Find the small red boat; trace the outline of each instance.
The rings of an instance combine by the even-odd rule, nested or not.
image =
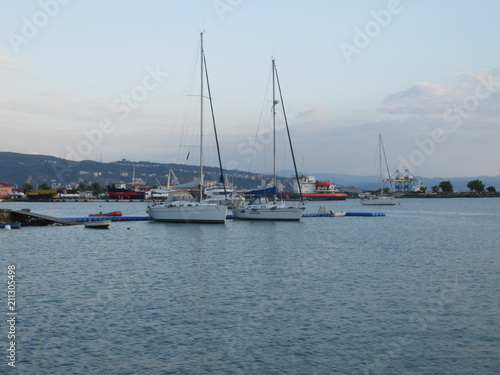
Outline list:
[[[90,214],[87,216],[92,217],[109,217],[122,216],[122,212],[120,211],[112,211],[114,212],[104,213],[101,212],[97,214]]]

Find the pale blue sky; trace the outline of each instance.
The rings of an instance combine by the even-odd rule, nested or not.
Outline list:
[[[197,83],[189,84],[191,77],[198,79],[196,61],[200,30],[205,30],[205,48],[224,163],[229,168],[259,170],[258,155],[251,156],[248,151],[257,130],[272,55],[276,58],[297,157],[301,166],[309,172],[373,174],[377,135],[382,132],[391,170],[410,168],[415,174],[431,177],[500,175],[500,51],[498,47],[500,2],[492,0],[466,1],[395,0],[383,1],[198,0],[156,1],[111,0],[107,1],[59,0],[17,1],[0,0],[0,121],[1,127],[0,150],[97,160],[114,161],[122,158],[163,162],[185,162],[179,147],[184,126],[186,94],[196,94]],[[146,94],[125,113],[123,95]],[[103,120],[110,120],[113,125],[98,137],[96,132]],[[147,77],[152,71],[161,72],[156,80]]]

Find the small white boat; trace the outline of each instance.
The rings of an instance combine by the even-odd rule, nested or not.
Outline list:
[[[111,223],[111,220],[100,220],[98,221],[92,221],[84,222],[84,224],[85,228],[98,229],[108,229]]]
[[[361,204],[366,205],[396,205],[395,198],[394,196],[380,195],[379,195],[366,194],[361,197]]]
[[[6,223],[0,222],[0,228],[3,229],[20,229],[21,227],[21,223],[15,222],[17,223]]]

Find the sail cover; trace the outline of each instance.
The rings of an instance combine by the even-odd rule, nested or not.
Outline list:
[[[275,187],[269,187],[271,188],[259,189],[248,191],[245,192],[246,195],[272,195],[277,194],[277,188]]]

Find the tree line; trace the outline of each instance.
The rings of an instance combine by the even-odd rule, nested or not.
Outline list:
[[[103,187],[99,183],[95,182],[88,185],[81,183],[76,187],[69,189],[60,188],[56,189],[58,193],[77,194],[81,192],[92,192],[93,195],[98,195],[107,192],[107,189],[111,186]],[[467,186],[471,192],[475,192],[481,194],[485,192],[492,193],[496,193],[496,188],[493,186],[485,187],[484,183],[479,178],[468,182]],[[437,193],[450,194],[454,192],[453,184],[449,181],[443,181],[436,185],[431,187],[432,193]],[[47,183],[43,183],[37,186],[39,190],[51,190],[52,188]],[[34,186],[26,182],[23,186],[23,191],[26,192],[34,189]],[[426,189],[424,186],[422,192],[425,193]],[[387,194],[389,189],[385,187],[386,192]]]
[[[475,179],[468,182],[467,186],[471,192],[475,192],[481,194],[486,191],[490,193],[496,193],[496,189],[493,185],[486,188],[483,182],[479,179]],[[449,181],[442,181],[438,185],[432,186],[432,192],[437,193],[441,192],[445,194],[450,194],[454,192],[453,184]]]
[[[51,188],[47,183],[43,183],[37,186],[37,190],[55,190],[59,193],[72,194],[77,194],[81,192],[92,192],[92,195],[98,195],[107,192],[107,188],[103,187],[99,183],[95,182],[88,185],[81,183],[77,186],[73,188],[69,189],[62,188],[60,187],[56,189]],[[34,186],[28,183],[23,184],[23,188],[24,194],[31,190],[33,190],[36,188]]]

